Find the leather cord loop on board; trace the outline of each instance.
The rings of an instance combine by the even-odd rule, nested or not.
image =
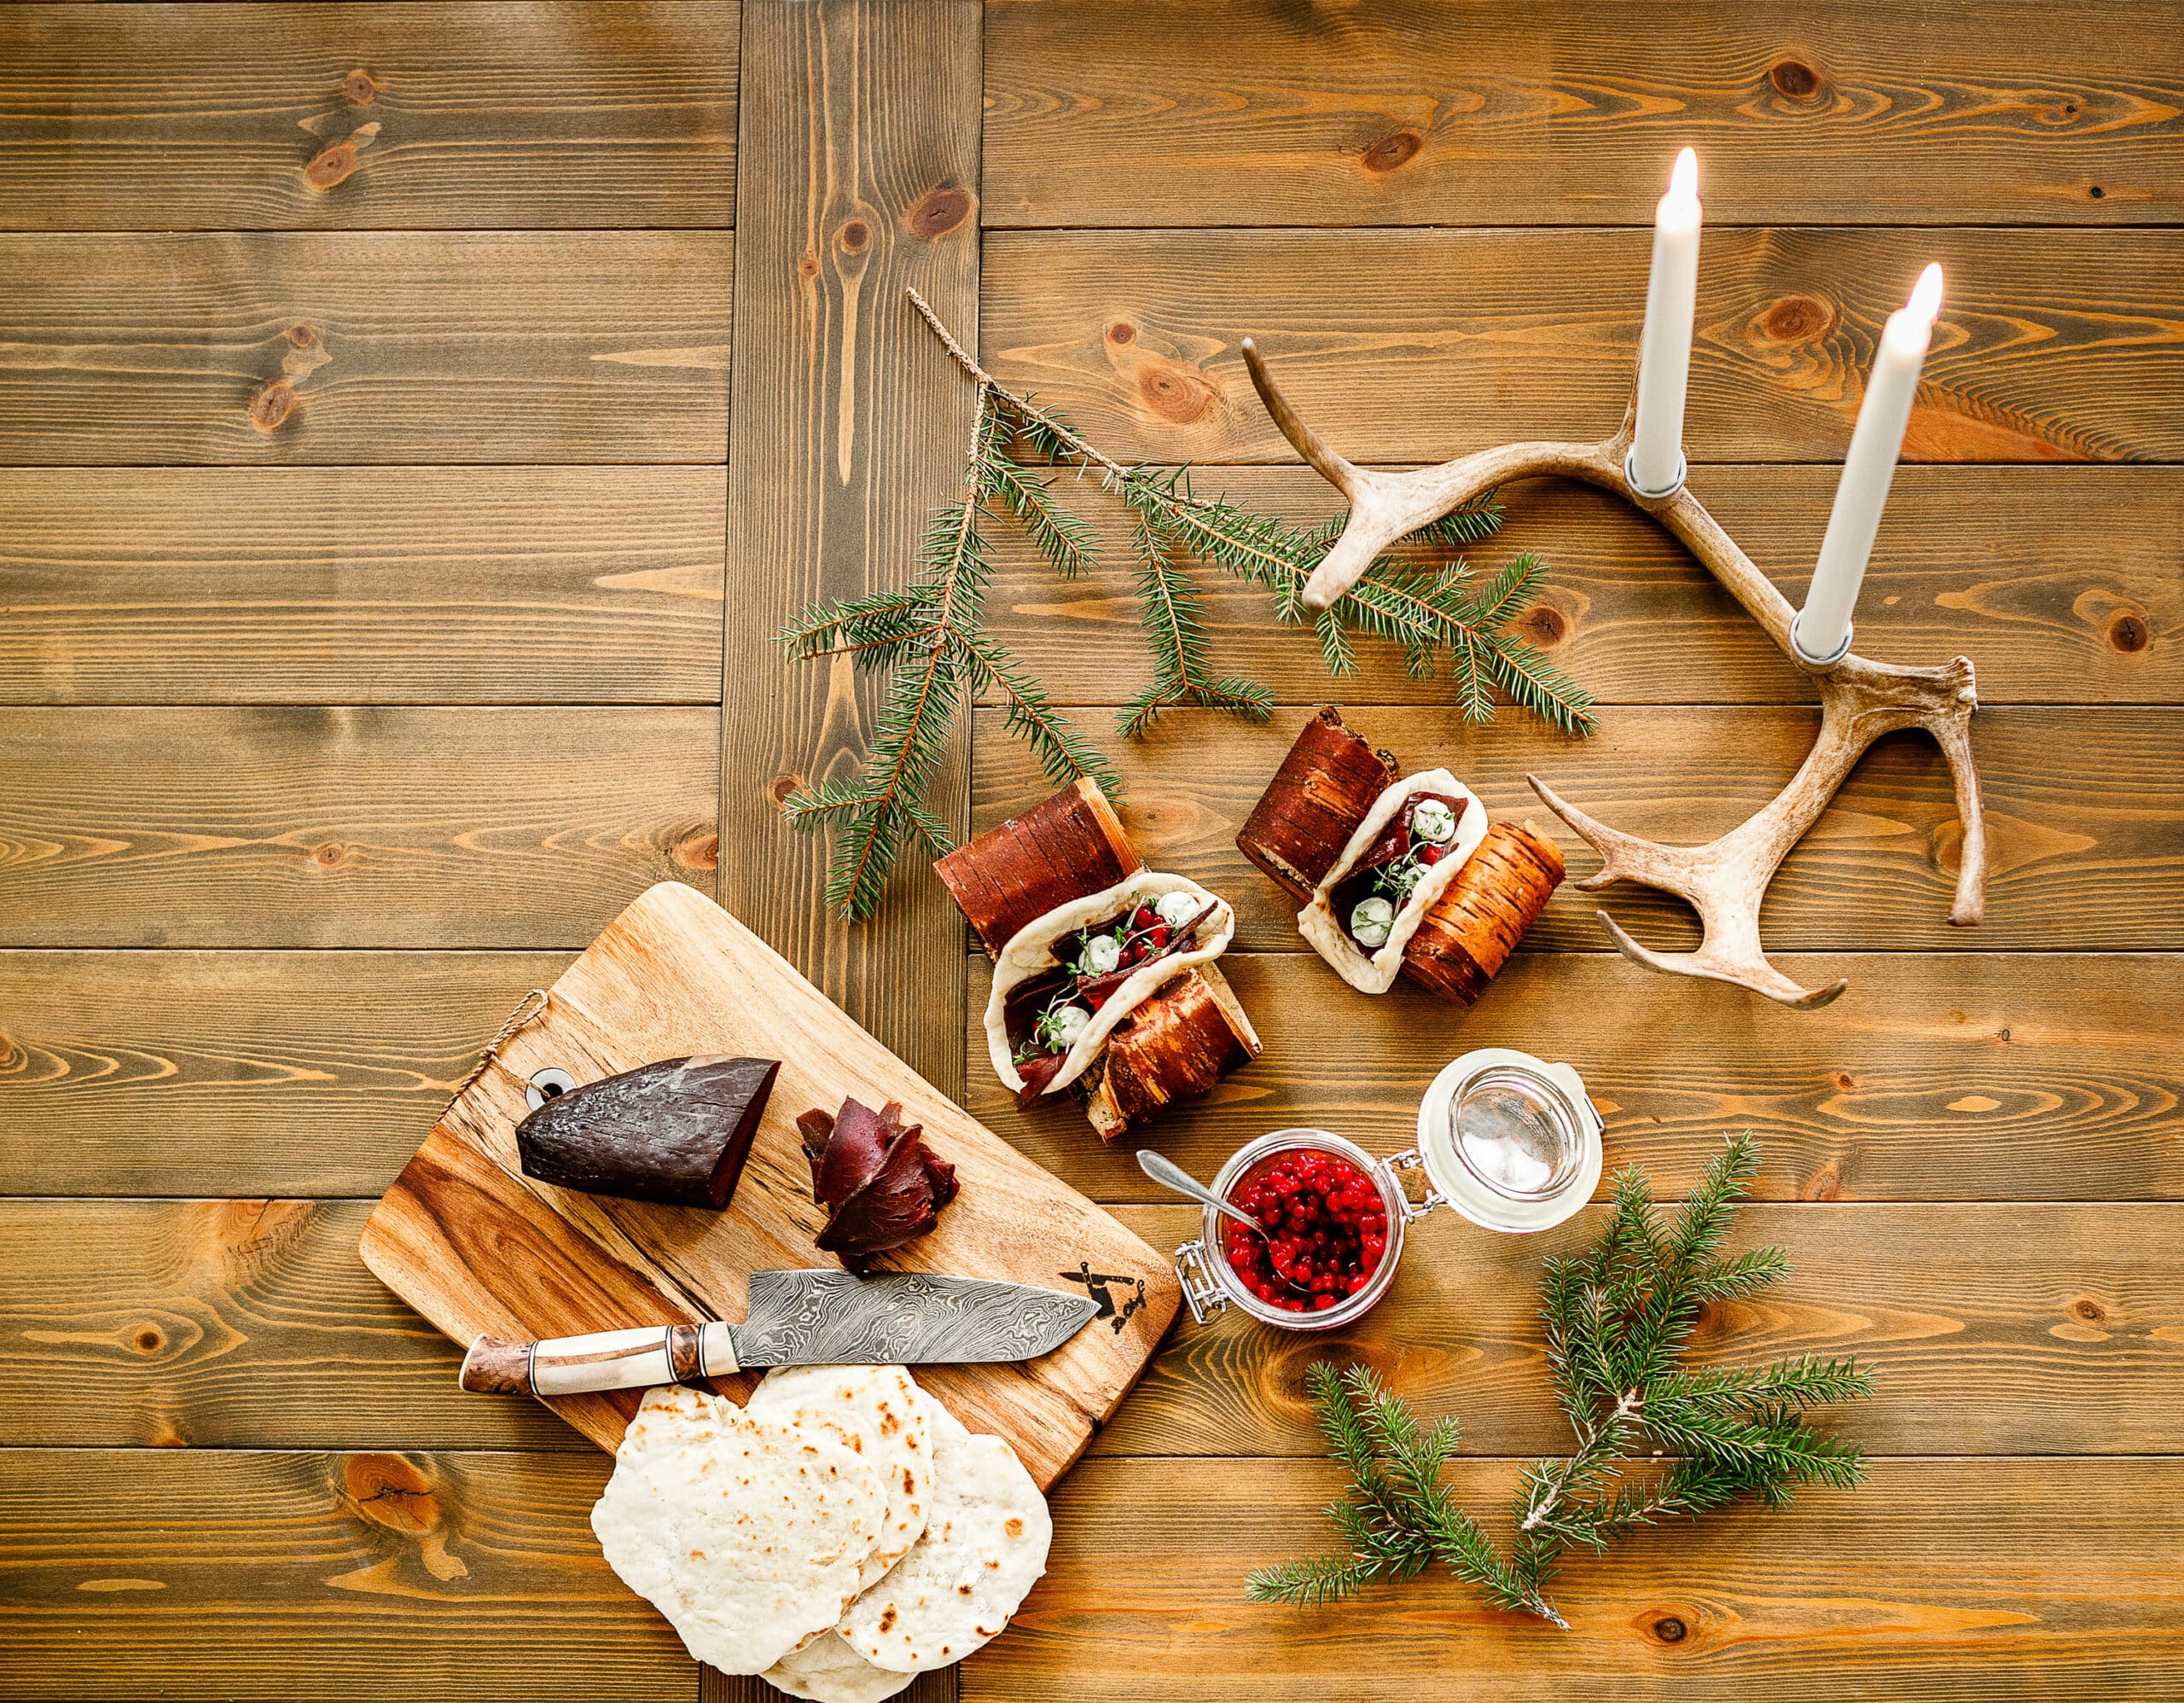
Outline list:
[[[543,1015],[552,999],[548,989],[535,987],[528,991],[487,1044],[470,1070],[455,1087],[448,1103],[450,1107],[497,1059],[501,1048],[526,1026]]]

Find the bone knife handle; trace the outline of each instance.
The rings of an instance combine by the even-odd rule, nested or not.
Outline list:
[[[717,1324],[638,1328],[522,1344],[481,1334],[470,1344],[458,1380],[463,1390],[483,1392],[526,1392],[544,1398],[700,1380],[739,1370],[728,1327]]]

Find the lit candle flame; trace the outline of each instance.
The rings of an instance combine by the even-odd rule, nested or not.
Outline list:
[[[1671,199],[1693,201],[1697,199],[1698,171],[1695,150],[1687,146],[1679,152],[1673,168],[1668,194]]]
[[[1906,311],[1915,323],[1930,327],[1937,317],[1943,294],[1943,273],[1939,263],[1930,263],[1920,274],[1909,299]]]

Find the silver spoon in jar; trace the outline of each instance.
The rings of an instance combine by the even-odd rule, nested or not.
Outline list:
[[[1165,1156],[1149,1148],[1141,1148],[1137,1155],[1140,1168],[1151,1180],[1181,1194],[1198,1201],[1252,1230],[1267,1247],[1269,1265],[1292,1293],[1309,1296],[1312,1292],[1289,1276],[1276,1262],[1270,1237],[1258,1220],[1219,1196]]]

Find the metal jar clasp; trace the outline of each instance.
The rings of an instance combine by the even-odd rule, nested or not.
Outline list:
[[[1228,1298],[1209,1275],[1205,1261],[1205,1245],[1202,1240],[1192,1240],[1176,1248],[1173,1263],[1184,1299],[1195,1325],[1204,1326],[1212,1315],[1226,1310]]]
[[[1389,1173],[1396,1187],[1396,1192],[1406,1200],[1402,1218],[1406,1225],[1415,1222],[1436,1209],[1449,1203],[1447,1197],[1430,1183],[1422,1198],[1414,1204],[1410,1203],[1397,1172],[1423,1168],[1425,1160],[1420,1150],[1414,1148],[1390,1156],[1380,1161],[1381,1167]]]

